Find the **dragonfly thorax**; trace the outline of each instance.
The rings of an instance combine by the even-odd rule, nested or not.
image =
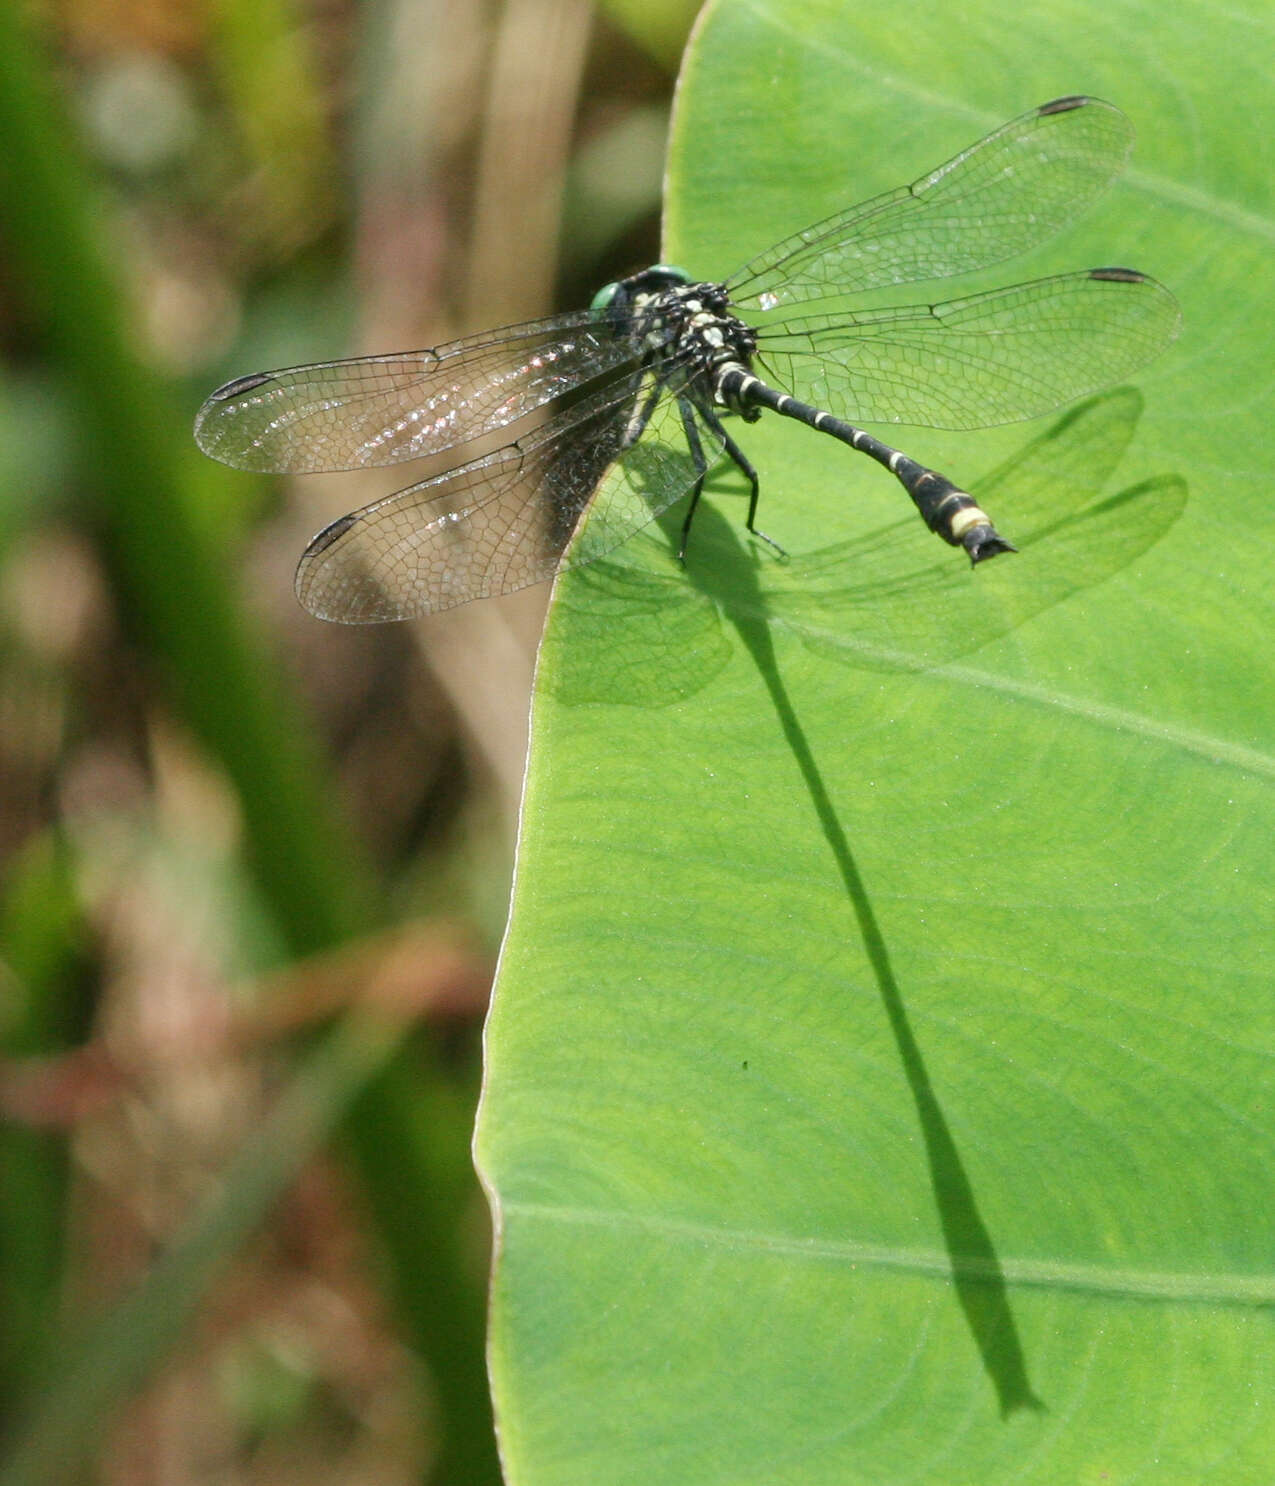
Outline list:
[[[756,345],[755,330],[729,311],[729,296],[724,284],[689,281],[684,271],[659,265],[607,287],[594,301],[594,310],[611,319],[618,333],[629,335],[640,347],[644,362],[659,369],[670,385],[682,385],[699,378],[709,387],[716,387],[719,372],[729,365],[750,368]]]
[[[697,284],[677,293],[683,318],[679,324],[673,355],[688,367],[714,374],[728,364],[749,367],[757,344],[756,334],[750,326],[728,311],[728,298],[724,287],[716,284]]]

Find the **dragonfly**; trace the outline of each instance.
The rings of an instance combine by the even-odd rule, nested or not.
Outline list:
[[[882,465],[901,483],[928,528],[977,563],[1014,549],[968,491],[858,426],[862,422],[967,430],[1033,418],[1122,379],[1165,349],[1177,333],[1181,315],[1170,291],[1142,272],[1117,266],[1070,272],[940,302],[853,309],[851,296],[977,272],[1031,248],[1067,226],[1121,171],[1133,146],[1133,128],[1118,107],[1080,95],[1054,99],[1005,124],[913,182],[841,211],[782,240],[722,281],[698,280],[681,268],[661,263],[601,289],[588,309],[512,326],[422,350],[323,362],[240,377],[214,391],[198,412],[194,435],[203,452],[238,469],[285,474],[353,470],[427,458],[447,467],[324,526],[301,555],[294,584],[301,604],[319,618],[350,623],[403,619],[522,588],[603,556],[686,496],[678,555],[684,562],[693,519],[711,468],[729,459],[748,485],[747,531],[783,551],[756,526],[761,479],[728,426],[771,412],[828,435]]]

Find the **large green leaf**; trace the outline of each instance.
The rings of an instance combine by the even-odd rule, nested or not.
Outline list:
[[[1129,175],[1075,230],[984,283],[1129,262],[1170,283],[1185,309],[1183,338],[1138,383],[1050,423],[973,435],[900,434],[909,452],[972,484],[1023,551],[973,572],[921,528],[888,475],[829,441],[772,417],[742,431],[763,479],[763,524],[793,555],[786,564],[744,536],[738,482],[719,476],[682,572],[671,556],[679,513],[559,584],[541,656],[514,909],[488,1035],[488,1077],[477,1150],[500,1222],[490,1355],[510,1486],[646,1483],[1267,1483],[1275,1454],[1275,1338],[1269,1186],[1275,1009],[1269,967],[1275,763],[1271,698],[1272,190],[1265,133],[1275,110],[1275,53],[1268,11],[1067,0],[1039,7],[720,0],[703,18],[685,66],[670,160],[666,255],[712,276],[837,207],[914,178],[1001,121],[1057,94],[1090,92],[1123,105],[1141,134]]]

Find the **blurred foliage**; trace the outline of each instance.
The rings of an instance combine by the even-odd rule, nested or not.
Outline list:
[[[288,570],[316,517],[305,493],[216,469],[192,450],[189,419],[216,381],[253,368],[336,355],[387,334],[407,344],[579,302],[599,283],[656,254],[663,137],[673,71],[694,5],[588,7],[579,0],[379,0],[130,0],[0,6],[0,617],[0,1370],[8,1453],[4,1482],[151,1479],[161,1458],[184,1479],[495,1482],[497,1477],[482,1352],[488,1223],[468,1159],[482,1011],[507,897],[511,824],[497,760],[520,756],[538,609],[499,610],[514,662],[465,659],[460,680],[439,664],[450,644],[397,629],[353,634],[316,625],[292,605]],[[362,499],[351,483],[319,485],[325,516]],[[517,37],[545,38],[533,72]]]

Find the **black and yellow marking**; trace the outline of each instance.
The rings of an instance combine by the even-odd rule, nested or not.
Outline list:
[[[764,407],[832,436],[880,463],[899,479],[929,528],[952,546],[964,547],[974,565],[998,554],[1017,550],[996,529],[991,520],[972,497],[944,475],[922,465],[862,429],[768,386],[743,366],[738,364],[722,367],[716,382],[717,401],[725,408],[746,417]],[[749,512],[748,527],[754,531],[755,497]]]

